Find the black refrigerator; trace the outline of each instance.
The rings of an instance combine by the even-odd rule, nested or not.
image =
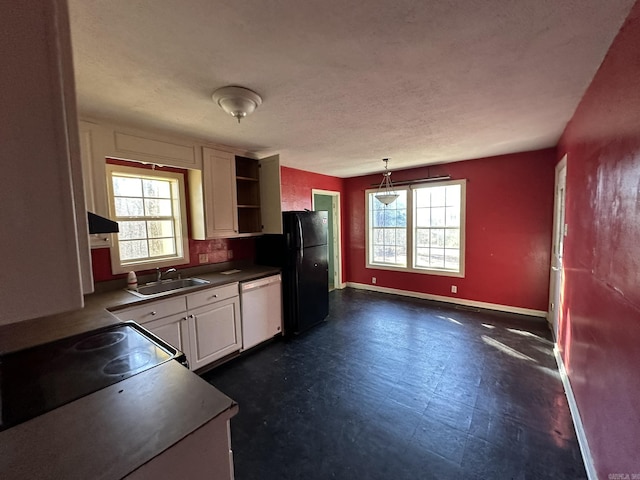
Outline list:
[[[327,231],[328,215],[326,211],[283,211],[283,235],[268,234],[256,239],[256,263],[264,265],[276,266],[282,269],[284,327],[285,335],[298,334],[324,321],[328,314],[328,260]]]

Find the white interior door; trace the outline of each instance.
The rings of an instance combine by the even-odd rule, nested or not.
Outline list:
[[[553,238],[550,275],[550,288],[548,320],[551,324],[554,337],[557,340],[559,317],[562,309],[561,302],[563,270],[563,251],[564,239],[567,234],[567,226],[565,220],[566,180],[567,157],[566,154],[556,167],[554,210],[554,217]]]

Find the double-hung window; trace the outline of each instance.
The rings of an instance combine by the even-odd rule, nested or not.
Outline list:
[[[420,184],[394,189],[400,196],[391,204],[386,206],[376,199],[377,190],[367,190],[366,197],[368,218],[367,235],[367,267],[374,268],[402,270],[423,273],[464,277],[464,267],[465,180],[457,180],[444,182]]]
[[[408,189],[396,189],[395,193],[399,195],[394,202],[386,206],[374,197],[377,190],[368,190],[367,195],[369,206],[369,243],[369,264],[403,268],[407,267],[408,253],[407,230],[408,224],[407,209]]]
[[[189,262],[185,201],[184,176],[179,173],[161,171],[107,164],[108,187],[111,213],[112,217],[119,225],[118,239],[111,252],[113,273],[121,273],[129,270],[159,268],[181,264]]]

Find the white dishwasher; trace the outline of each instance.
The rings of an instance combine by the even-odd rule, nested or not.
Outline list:
[[[248,349],[277,335],[282,333],[282,308],[281,275],[278,274],[256,280],[240,283],[240,290],[242,317],[242,331],[243,343],[242,350]]]

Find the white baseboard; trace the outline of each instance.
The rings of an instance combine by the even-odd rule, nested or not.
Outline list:
[[[598,480],[597,474],[591,454],[581,418],[579,412],[578,408],[561,354],[556,346],[554,349],[554,353],[565,392],[569,406],[577,437],[587,474],[589,480]]]
[[[347,282],[346,286],[353,288],[412,297],[437,301],[479,308],[532,316],[546,318],[547,312],[543,311],[518,307],[490,303],[463,299],[423,293],[409,291],[374,285],[364,284],[352,282]]]

